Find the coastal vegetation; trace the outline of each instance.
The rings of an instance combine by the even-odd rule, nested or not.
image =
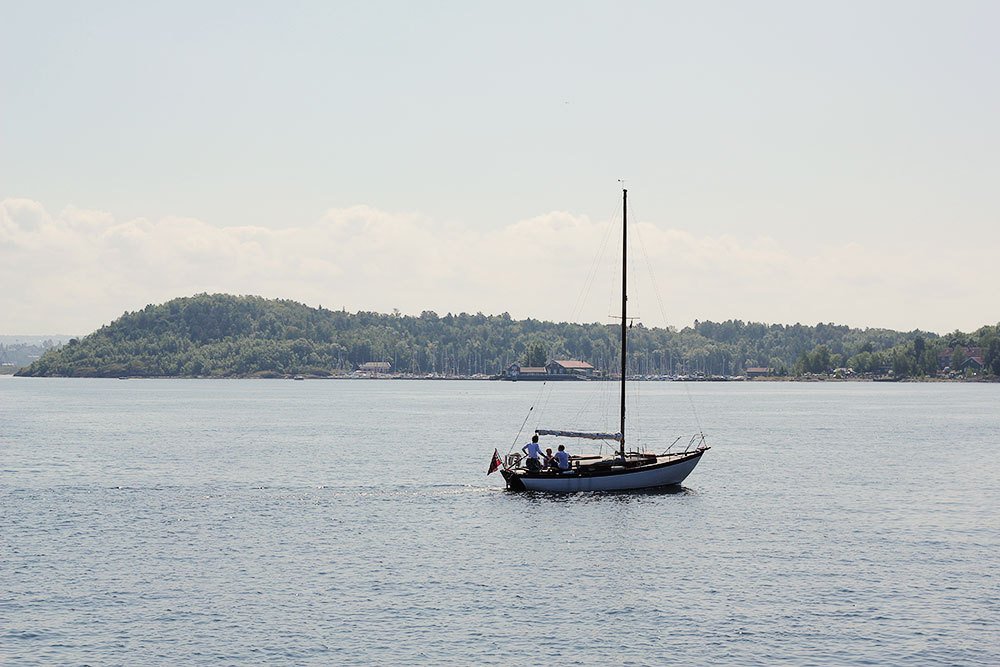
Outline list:
[[[417,316],[313,308],[293,301],[220,294],[200,294],[127,313],[92,334],[46,350],[41,357],[17,373],[24,376],[131,377],[283,377],[296,374],[327,376],[350,372],[369,361],[388,362],[396,373],[453,375],[494,375],[513,363],[540,365],[549,359],[578,359],[588,361],[606,375],[616,372],[618,349],[616,325],[516,320],[507,315],[421,313]],[[1000,375],[1000,325],[985,326],[972,333],[897,332],[885,329],[857,329],[835,324],[767,324],[730,320],[723,322],[698,322],[681,329],[634,326],[630,333],[630,373],[645,375],[691,374],[738,375],[753,367],[774,376],[845,373],[906,377],[934,376],[946,366],[950,371]]]
[[[8,375],[13,374],[20,368],[28,365],[40,357],[48,350],[53,348],[66,341],[68,337],[55,336],[51,337],[33,336],[6,336],[0,335],[0,375]]]

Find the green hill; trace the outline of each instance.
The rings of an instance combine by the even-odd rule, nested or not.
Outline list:
[[[427,310],[419,316],[326,310],[286,300],[268,300],[261,297],[201,294],[130,312],[87,336],[46,352],[42,357],[18,373],[27,376],[119,377],[282,377],[295,374],[328,375],[350,371],[366,361],[389,361],[398,372],[456,374],[496,374],[512,362],[540,365],[547,359],[579,358],[606,372],[613,372],[617,365],[618,345],[615,325],[562,323],[512,319],[509,315],[460,314],[440,316]],[[945,336],[917,331],[906,333],[832,325],[771,325],[731,320],[723,323],[700,322],[679,331],[635,325],[630,335],[630,372],[645,374],[677,373],[738,374],[748,367],[770,367],[779,372],[820,372],[850,363],[860,372],[895,371],[897,375],[930,374],[937,370],[943,351],[956,346],[980,346],[1000,371],[998,327],[985,327],[972,334],[955,333]]]

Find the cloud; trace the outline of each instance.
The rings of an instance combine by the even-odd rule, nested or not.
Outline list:
[[[462,224],[444,225],[416,214],[389,213],[366,205],[328,211],[309,224],[279,228],[241,226],[219,227],[191,217],[118,220],[110,213],[70,207],[53,216],[37,201],[10,198],[0,202],[0,329],[5,333],[87,333],[128,310],[198,292],[223,292],[295,299],[314,306],[358,310],[510,313],[514,316],[604,322],[617,307],[618,233],[606,223],[565,212],[552,212],[486,231]],[[649,326],[687,325],[695,319],[740,319],[786,323],[830,321],[849,324],[939,330],[975,327],[998,318],[989,288],[998,278],[991,262],[976,261],[975,248],[950,261],[942,247],[936,256],[901,255],[853,242],[824,244],[802,255],[767,237],[702,236],[641,221],[632,228],[632,255],[637,261],[631,280],[630,303]],[[597,248],[605,249],[601,260],[594,262]]]

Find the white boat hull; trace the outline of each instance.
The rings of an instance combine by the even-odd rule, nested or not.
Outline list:
[[[560,474],[535,474],[518,471],[505,471],[504,476],[512,489],[544,492],[557,493],[568,493],[592,491],[614,491],[637,490],[668,486],[680,484],[695,468],[705,450],[701,449],[684,456],[658,457],[657,463],[629,469],[624,468],[593,474],[581,473],[575,470]]]

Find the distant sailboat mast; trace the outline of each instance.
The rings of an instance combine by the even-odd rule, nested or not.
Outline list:
[[[624,464],[625,458],[625,392],[627,361],[626,351],[627,347],[627,296],[626,292],[627,274],[627,189],[623,188],[623,236],[622,267],[621,328],[621,376],[620,399],[620,454]]]

